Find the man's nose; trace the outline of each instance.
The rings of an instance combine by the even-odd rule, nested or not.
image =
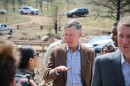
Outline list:
[[[124,37],[122,41],[124,43],[128,43],[129,41],[130,40],[126,37]]]

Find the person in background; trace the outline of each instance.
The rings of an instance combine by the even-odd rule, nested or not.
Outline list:
[[[115,47],[118,47],[117,38],[117,25],[119,21],[117,21],[113,24],[112,28],[112,32],[111,30],[112,34],[112,39],[114,42]]]
[[[15,86],[16,84],[15,85],[15,80],[14,78],[16,69],[18,66],[20,58],[20,56],[16,46],[14,45],[16,44],[14,44],[6,39],[5,39],[1,37],[0,38],[0,86]]]
[[[64,39],[62,37],[62,39],[55,42],[49,45],[49,46],[44,56],[43,63],[43,68],[44,70],[47,66],[49,58],[53,48],[54,48],[63,44],[64,44]],[[52,81],[45,83],[45,80],[44,82],[43,80],[42,85],[45,85],[52,84]]]
[[[107,54],[103,55],[100,56],[95,58],[93,69],[93,73],[92,82],[91,86],[130,86],[130,16],[126,17],[125,17],[120,20],[117,26],[117,31],[118,35],[117,33],[118,47],[119,49],[112,53]]]
[[[101,51],[101,54],[105,54],[110,53],[115,51],[115,49],[113,45],[107,44],[104,46],[103,47]]]
[[[45,54],[43,62],[43,69],[47,66],[49,58],[53,48],[59,46],[64,43],[64,39],[62,39],[60,40],[49,45],[49,46]]]
[[[38,56],[40,56],[38,54],[34,49],[30,48],[19,48],[20,54],[21,52],[21,57],[19,66],[17,71],[16,72],[16,77],[15,75],[16,79],[16,83],[24,85],[22,84],[26,84],[26,86],[31,86],[29,85],[33,86],[37,86],[34,79],[34,68],[37,67]]]
[[[83,45],[79,43],[79,40],[82,35],[82,26],[79,22],[75,20],[71,20],[71,21],[67,23],[64,27],[64,37],[65,44],[62,45],[54,48],[52,50],[51,56],[50,56],[48,64],[45,70],[44,71],[43,77],[46,82],[53,80],[53,86],[90,86],[91,78],[91,69],[95,55],[94,51],[92,49],[88,48]]]

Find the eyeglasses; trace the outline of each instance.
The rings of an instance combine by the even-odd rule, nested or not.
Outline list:
[[[102,52],[108,53],[110,51],[105,51],[105,50]]]

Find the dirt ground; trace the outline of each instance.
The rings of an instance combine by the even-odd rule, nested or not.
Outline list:
[[[10,25],[16,27],[18,25],[25,25],[25,26],[29,24],[35,23],[43,25],[41,24],[47,24],[48,23],[50,19],[49,18],[45,16],[35,15],[18,15],[21,16],[29,18],[29,21],[21,23],[14,24]]]

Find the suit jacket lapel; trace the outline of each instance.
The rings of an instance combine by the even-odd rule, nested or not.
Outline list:
[[[87,54],[84,52],[83,47],[82,45],[80,45],[80,58],[81,58],[81,78],[83,82],[83,77],[85,73],[88,74],[88,71],[85,71],[86,70],[86,68],[89,68],[88,65],[87,66],[84,65],[89,64],[90,62],[89,62],[89,59],[87,58],[87,56],[86,56]],[[63,46],[61,47],[61,50],[60,50],[60,57],[62,57],[61,60],[62,61],[62,65],[67,66],[66,60],[67,60],[67,45],[66,44],[63,44]],[[64,76],[65,76],[65,83],[67,79],[67,72],[64,72]],[[84,56],[85,56],[85,57]],[[86,72],[87,72],[87,73]]]
[[[121,53],[118,49],[118,51],[116,51],[113,57],[111,66],[113,75],[113,77],[117,85],[115,86],[125,86],[124,81],[122,70],[121,65]]]
[[[66,59],[67,61],[67,45],[65,44],[64,43],[60,50],[60,54],[61,60],[58,61],[61,61],[62,65],[67,66]],[[65,81],[66,83],[67,77],[67,72],[64,72]]]
[[[81,76],[84,75],[84,71],[82,71],[84,68],[85,62],[86,58],[85,60],[83,56],[85,56],[85,54],[82,48],[82,45],[80,48],[80,53],[81,65]]]
[[[61,62],[62,60],[62,65],[67,66],[66,64],[67,54],[67,48],[65,47],[68,47],[64,44],[61,48],[60,52]]]
[[[89,63],[88,54],[83,50],[83,46],[81,44],[80,46],[80,51],[81,65],[81,79],[83,82],[83,78],[85,74],[89,74],[87,70],[88,70],[90,62]],[[87,55],[87,56],[86,57],[86,55]]]

